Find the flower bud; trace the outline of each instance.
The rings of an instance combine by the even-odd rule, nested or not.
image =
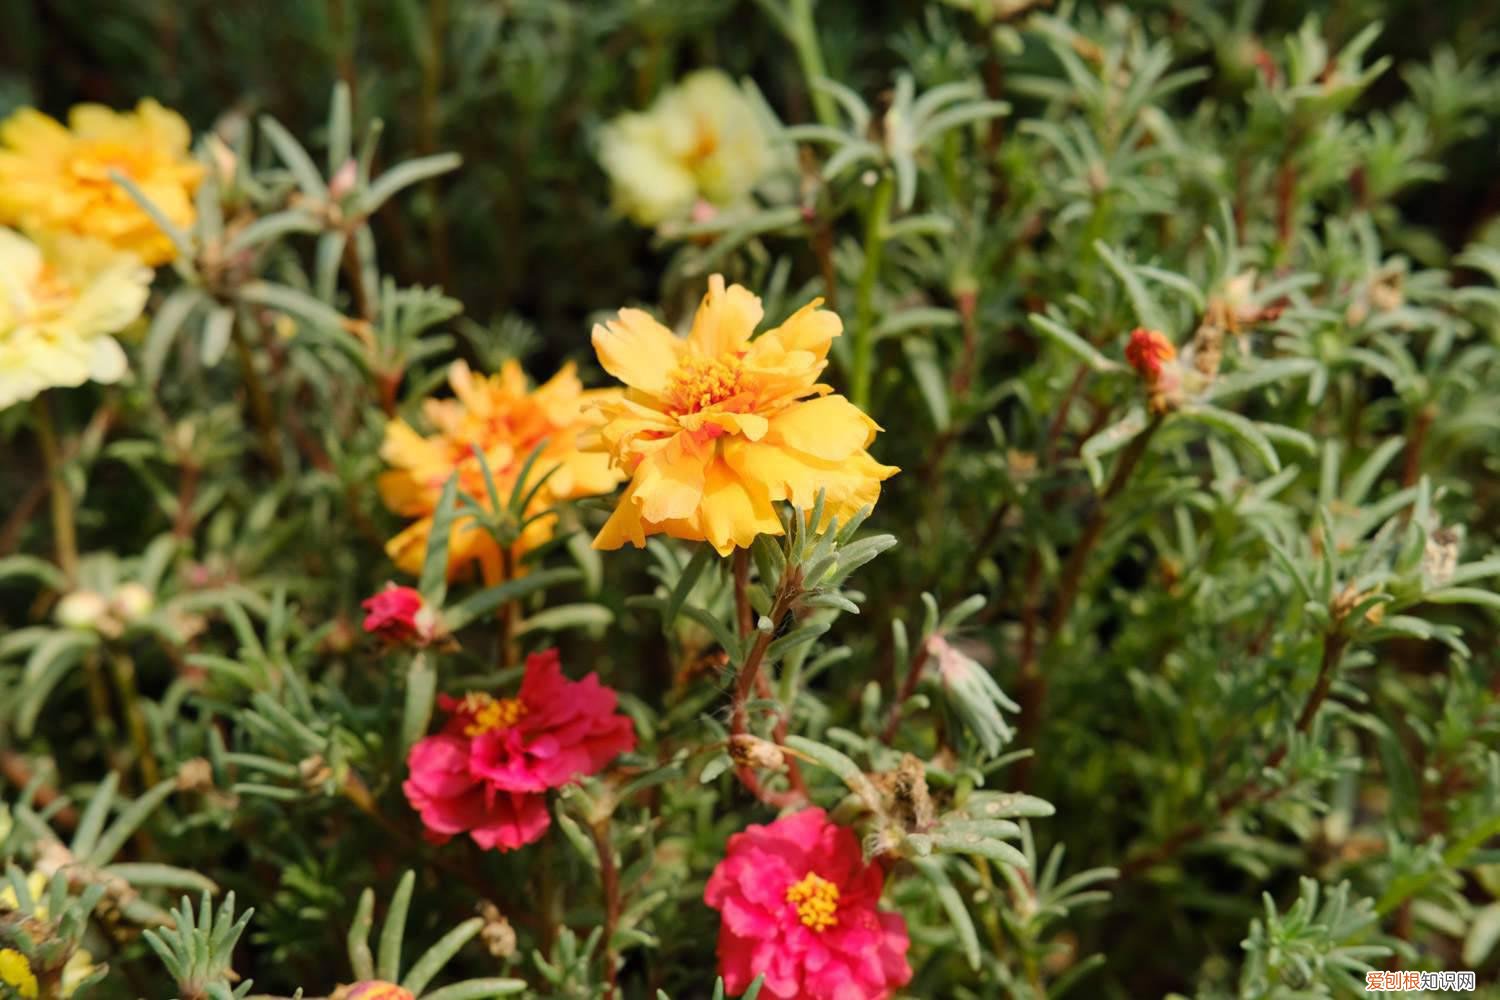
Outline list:
[[[330,180],[328,189],[330,198],[334,201],[340,201],[354,190],[357,178],[357,168],[356,161],[352,158],[348,158],[338,169]]]
[[[141,583],[132,581],[122,585],[115,590],[111,598],[111,606],[117,617],[127,624],[135,622],[149,613],[154,608],[155,600],[151,591]]]
[[[939,634],[927,639],[927,652],[936,662],[939,679],[949,707],[988,754],[995,755],[1012,738],[1013,732],[1001,713],[1001,709],[1018,713],[1019,706],[1005,695],[988,671],[979,663],[949,643]]]
[[[364,601],[361,605],[367,613],[363,623],[364,631],[377,635],[389,644],[426,646],[441,636],[441,621],[436,611],[426,605],[420,593],[415,588],[387,584],[386,588]]]
[[[1148,386],[1155,387],[1161,380],[1164,366],[1176,358],[1176,349],[1166,336],[1159,331],[1137,328],[1131,334],[1125,353],[1126,360]]]
[[[94,591],[80,590],[65,595],[59,602],[54,613],[56,621],[61,625],[70,628],[97,629],[109,612],[109,606],[104,597]]]

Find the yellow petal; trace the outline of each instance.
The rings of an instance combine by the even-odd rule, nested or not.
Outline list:
[[[611,375],[632,387],[655,396],[661,395],[671,372],[676,368],[684,343],[648,314],[637,309],[622,309],[615,320],[593,327],[592,342],[602,367]]]
[[[633,483],[623,493],[614,511],[593,540],[592,548],[606,550],[618,549],[627,542],[637,547],[644,547],[646,532],[640,514],[640,507],[635,496],[636,489]]]
[[[690,517],[697,508],[703,496],[706,466],[712,455],[712,445],[700,447],[684,434],[674,438],[665,446],[646,456],[634,473],[635,494],[640,498],[642,517],[650,522]]]
[[[726,288],[723,277],[717,274],[710,277],[708,291],[702,300],[693,320],[689,340],[706,357],[717,357],[738,354],[744,347],[763,317],[762,300],[738,284]]]
[[[818,459],[838,461],[869,445],[879,428],[874,421],[842,396],[827,396],[794,403],[774,416],[770,423],[770,442],[785,444]]]
[[[780,534],[783,527],[767,494],[757,483],[744,481],[723,460],[716,460],[709,465],[701,504],[700,521],[703,535],[722,557],[736,548],[748,548],[756,536],[762,534]]]

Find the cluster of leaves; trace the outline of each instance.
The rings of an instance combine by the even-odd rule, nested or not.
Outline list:
[[[152,92],[214,126],[193,230],[166,228],[180,253],[133,351],[134,381],[61,396],[65,475],[87,551],[76,568],[54,564],[35,436],[24,411],[0,414],[0,515],[0,851],[17,904],[0,910],[0,946],[20,949],[53,981],[81,946],[100,964],[87,996],[233,997],[381,977],[432,1000],[508,995],[703,997],[711,991],[714,927],[701,892],[729,834],[775,815],[770,803],[813,800],[860,829],[893,873],[886,900],[912,927],[913,996],[1351,996],[1368,966],[1495,971],[1500,961],[1500,662],[1496,661],[1500,230],[1490,220],[1500,89],[1493,34],[1423,35],[1424,4],[1327,3],[1321,17],[1282,23],[1272,6],[1175,0],[1126,6],[951,0],[877,11],[837,2],[346,3],[265,12],[211,4],[17,5],[0,13],[0,49],[43,37],[115,68],[120,92]],[[383,652],[358,633],[357,604],[393,574],[382,545],[396,526],[375,497],[382,427],[438,387],[448,358],[587,361],[585,317],[641,297],[677,320],[715,269],[757,290],[772,321],[819,294],[847,321],[828,376],[886,427],[875,454],[902,468],[867,523],[827,524],[821,510],[784,512],[784,533],[729,561],[673,540],[604,561],[586,543],[602,512],[586,504],[551,511],[559,530],[521,578],[488,588],[445,582],[447,534],[462,511],[504,541],[519,532],[543,469],[528,469],[511,497],[444,493],[420,587],[452,641],[417,655]],[[406,749],[428,729],[435,692],[513,684],[517,650],[553,644],[621,690],[641,743],[617,768],[560,794],[553,836],[516,856],[426,844],[399,791]],[[754,73],[778,114],[793,176],[735,211],[642,234],[614,217],[587,136],[700,62]],[[1149,384],[1122,351],[1137,326],[1177,344],[1171,385]],[[76,85],[54,59],[0,82],[0,104]],[[43,920],[24,872],[47,878]],[[231,891],[256,906],[236,920]]]

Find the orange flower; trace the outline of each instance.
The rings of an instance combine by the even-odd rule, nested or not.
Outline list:
[[[777,328],[751,339],[763,315],[759,297],[714,275],[687,337],[678,338],[644,312],[625,308],[615,320],[593,329],[592,341],[603,368],[630,387],[624,395],[601,402],[602,440],[616,464],[632,478],[616,509],[593,543],[597,548],[614,549],[628,541],[641,547],[647,535],[660,533],[691,540],[707,540],[722,555],[750,544],[757,535],[783,532],[774,504],[785,500],[802,509],[811,508],[819,491],[825,491],[827,516],[844,520],[878,500],[881,482],[899,470],[877,463],[866,450],[879,428],[871,418],[819,380],[832,339],[841,333],[841,321],[814,300]]]
[[[528,490],[546,471],[556,468],[525,513],[529,517],[560,501],[610,492],[623,477],[611,468],[607,455],[579,450],[579,437],[589,429],[587,411],[613,393],[583,390],[571,364],[531,392],[519,363],[511,360],[496,376],[476,376],[464,362],[455,362],[448,371],[455,399],[426,399],[422,412],[436,433],[424,437],[402,419],[389,422],[380,454],[392,468],[381,475],[378,485],[383,500],[390,511],[416,520],[387,544],[387,553],[404,572],[420,574],[435,511],[446,481],[457,471],[459,488],[485,507],[490,507],[483,469],[474,449],[484,454],[502,504],[508,501],[526,459],[539,445],[543,447],[524,487]],[[456,519],[449,539],[449,579],[467,574],[477,562],[486,582],[495,583],[506,577],[506,559],[495,539],[470,515]],[[528,524],[511,551],[512,574],[517,574],[522,555],[552,538],[555,518],[545,517]]]

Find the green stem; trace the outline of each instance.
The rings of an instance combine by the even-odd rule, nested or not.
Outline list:
[[[110,668],[116,691],[138,761],[144,788],[148,789],[155,786],[159,780],[159,771],[151,748],[148,726],[142,709],[135,679],[135,666],[130,656],[122,650],[117,650],[110,656]]]
[[[260,375],[251,346],[239,321],[232,325],[232,338],[245,382],[253,417],[259,434],[261,449],[274,474],[278,476],[283,472],[275,419],[270,399]]]
[[[879,181],[867,210],[865,238],[865,260],[857,291],[855,328],[852,349],[851,400],[860,409],[869,410],[874,349],[874,299],[886,230],[887,219],[894,191],[892,175],[886,174]]]
[[[58,444],[49,398],[44,394],[34,398],[33,407],[37,434],[49,480],[55,559],[71,585],[76,582],[78,557],[73,501],[64,473],[64,464]]]
[[[787,26],[790,39],[796,51],[807,86],[810,100],[817,119],[821,124],[832,127],[837,119],[835,106],[830,94],[815,85],[817,81],[828,77],[819,42],[813,14],[813,0],[790,0]]]

